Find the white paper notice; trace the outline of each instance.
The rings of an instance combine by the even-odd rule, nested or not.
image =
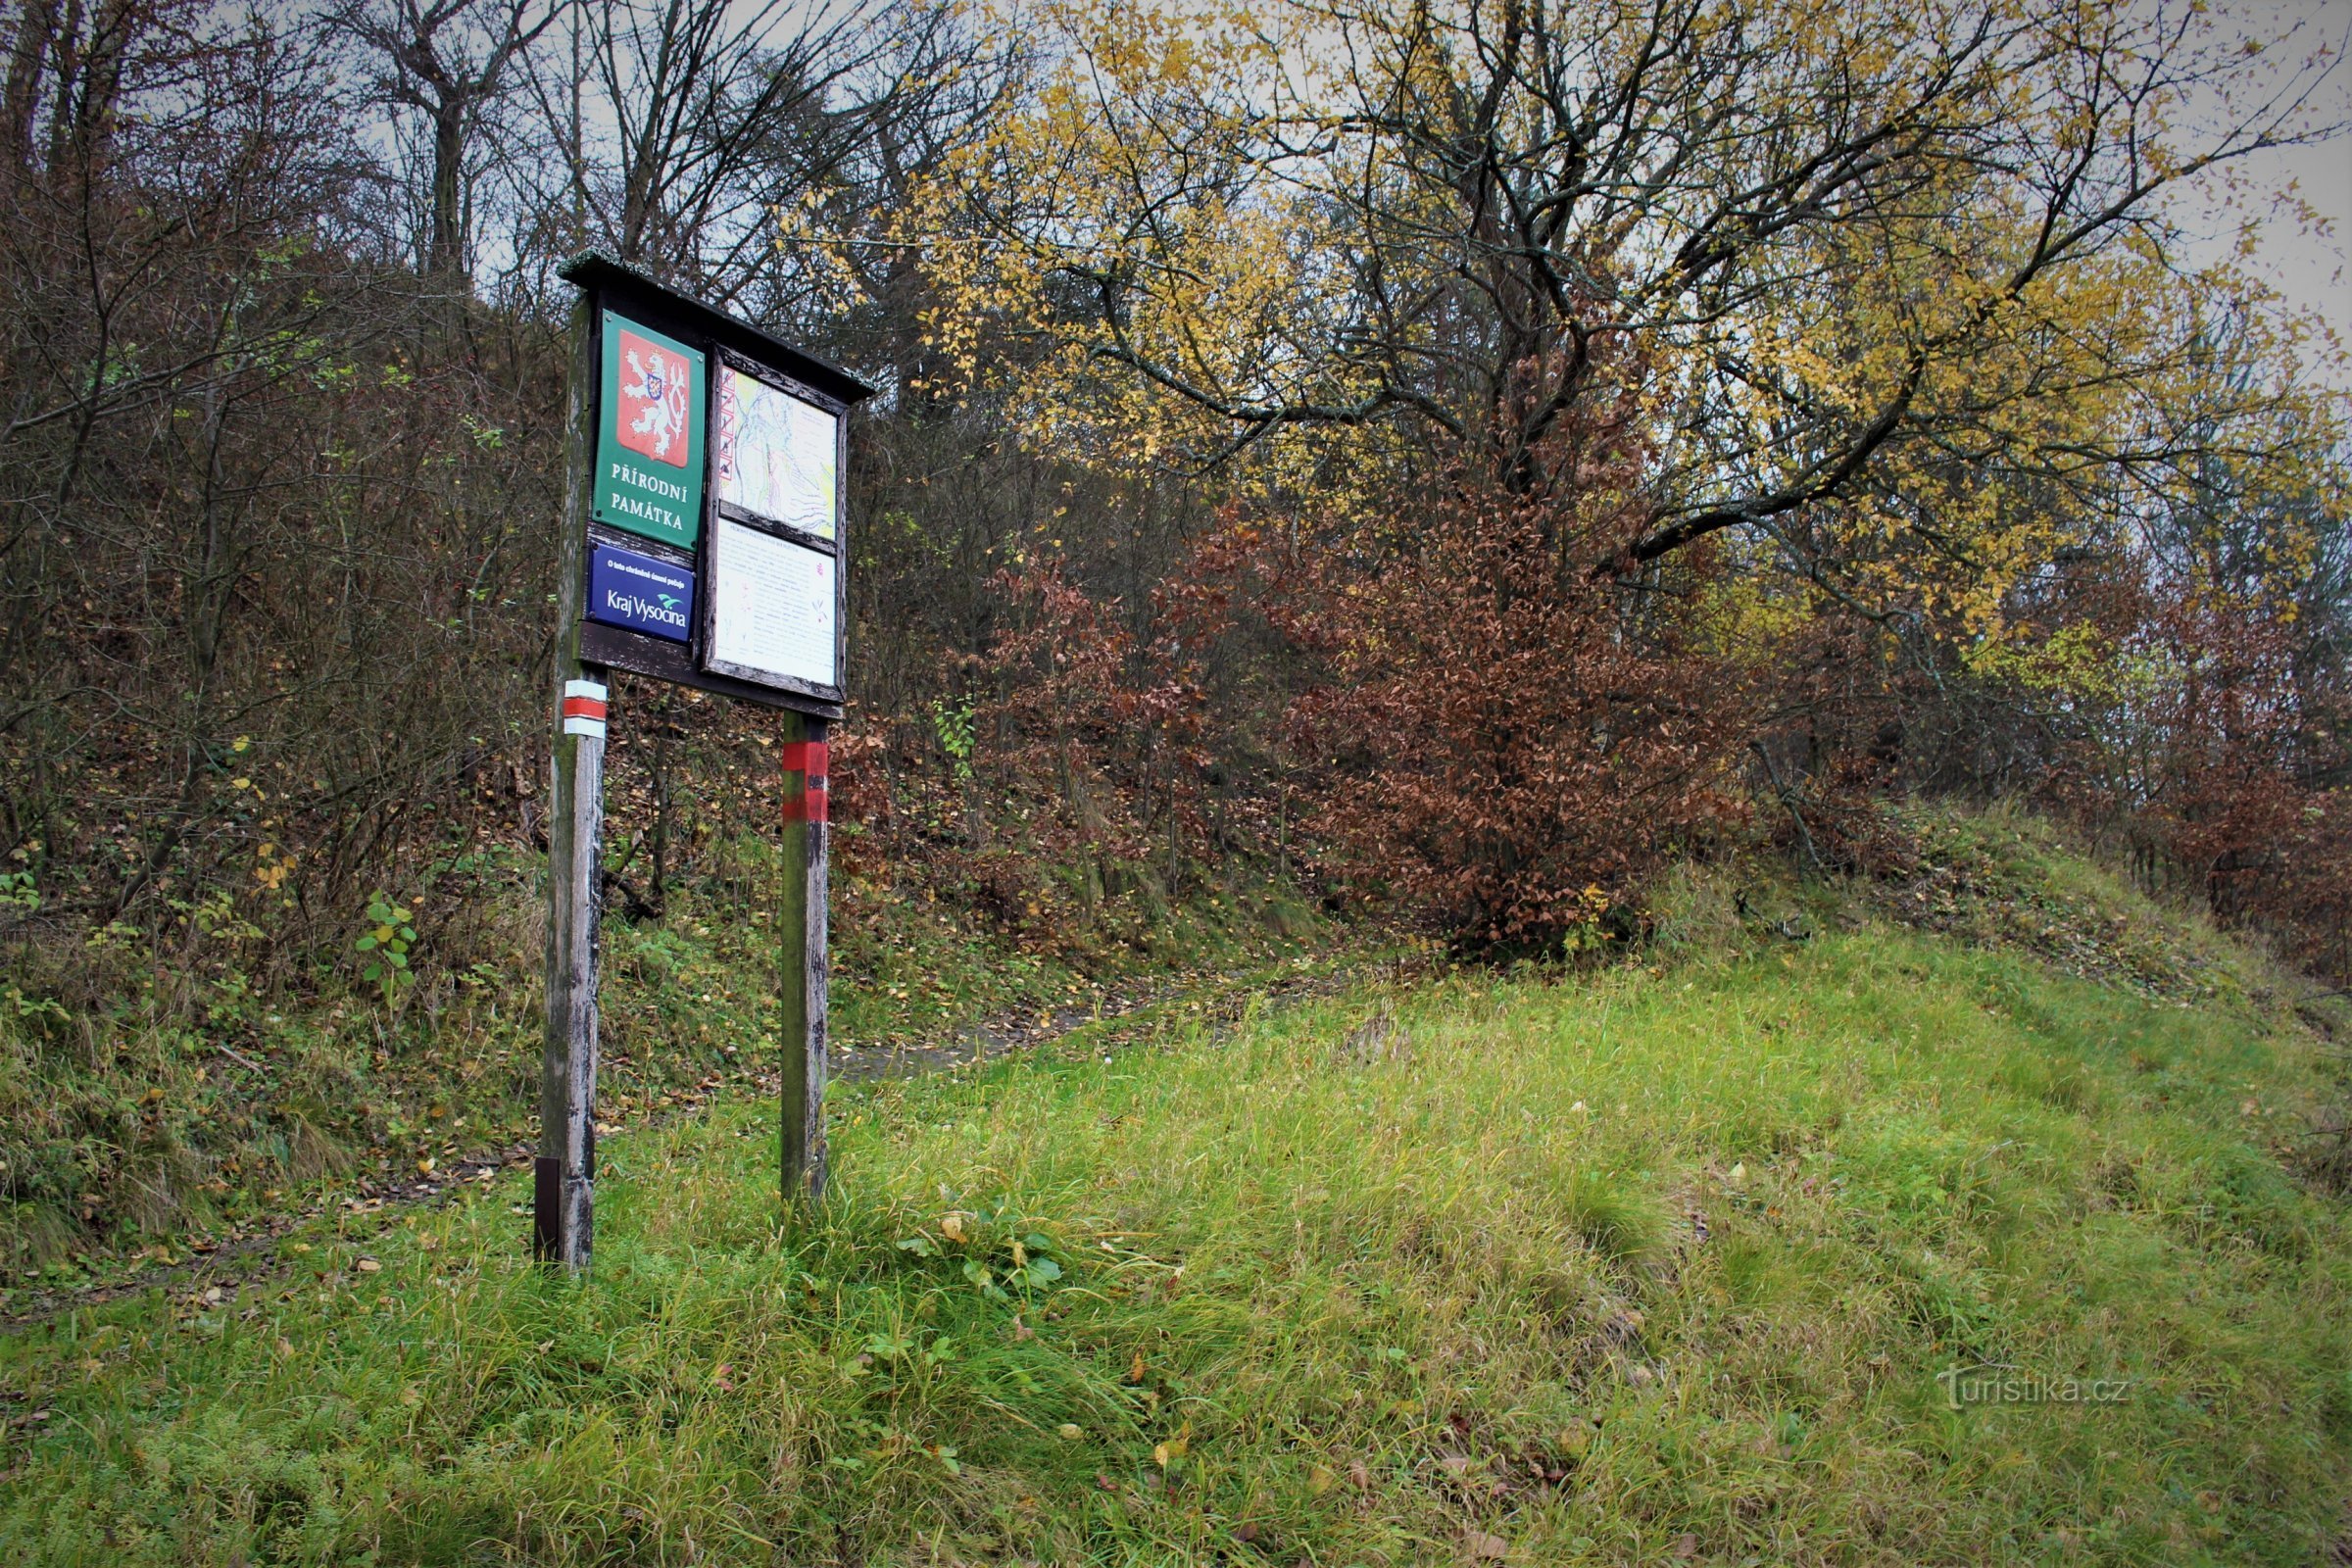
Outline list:
[[[720,518],[711,537],[711,624],[707,666],[746,679],[775,683],[779,676],[827,687],[836,686],[837,564],[833,556]]]

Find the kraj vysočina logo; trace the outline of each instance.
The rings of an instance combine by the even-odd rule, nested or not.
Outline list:
[[[623,594],[616,590],[607,590],[607,608],[617,617],[631,624],[666,626],[682,634],[686,631],[686,617],[680,599],[668,594],[656,593],[651,601],[641,596]]]
[[[589,618],[680,642],[688,641],[695,587],[692,571],[601,543],[593,551],[588,611]]]

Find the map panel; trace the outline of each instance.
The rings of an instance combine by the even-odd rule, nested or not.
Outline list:
[[[719,383],[716,468],[719,499],[745,510],[823,539],[836,537],[838,491],[838,418],[828,412],[734,368],[722,368]]]

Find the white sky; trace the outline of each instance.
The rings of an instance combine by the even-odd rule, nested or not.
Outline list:
[[[2322,142],[2269,151],[2237,161],[2223,179],[2208,175],[2175,193],[2169,211],[2190,237],[2188,261],[2197,264],[2227,259],[2250,224],[2254,247],[2245,265],[2279,293],[2287,308],[2315,314],[2330,324],[2348,351],[2352,351],[2352,137],[2340,136]],[[2315,123],[2352,124],[2352,0],[2205,0],[2208,13],[2222,27],[2289,41],[2265,60],[2279,79],[2320,76],[2307,116]],[[780,30],[839,11],[858,0],[720,0],[731,14],[747,22],[770,11]],[[2329,366],[2313,365],[2327,380],[2352,393],[2352,352]],[[2133,0],[2152,14],[2175,16],[2192,0]],[[2311,207],[2314,223],[2279,209],[2278,198],[2290,195]],[[2220,122],[2224,110],[2218,101],[2190,108],[2187,120]],[[877,14],[886,12],[892,0],[863,0]]]
[[[2253,248],[2247,267],[2278,292],[2290,308],[2317,313],[2352,347],[2352,138],[2337,138],[2251,155],[2234,166],[2234,192],[2209,178],[2180,193],[2172,210],[2191,235],[2193,260],[2223,260],[2237,243],[2242,224],[2252,224]],[[2325,73],[2311,101],[2313,121],[2340,124],[2352,119],[2352,66],[2343,56],[2352,43],[2352,0],[2216,0],[2211,9],[2224,20],[2273,37],[2294,27],[2291,43],[2274,57],[2282,80],[2327,50],[2317,69]],[[2313,208],[2316,225],[2278,208],[2278,198],[2290,195]],[[2352,391],[2352,365],[2341,361],[2322,372],[2336,386]]]

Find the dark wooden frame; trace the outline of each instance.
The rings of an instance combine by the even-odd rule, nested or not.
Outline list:
[[[602,255],[590,253],[564,264],[558,274],[581,288],[590,301],[591,365],[601,367],[603,312],[610,308],[706,353],[703,520],[693,552],[600,522],[590,524],[590,537],[685,567],[697,575],[696,623],[691,641],[683,644],[598,622],[584,622],[578,629],[580,660],[770,707],[785,708],[827,720],[841,717],[846,688],[796,681],[759,682],[707,667],[710,541],[720,516],[834,555],[836,567],[836,676],[846,675],[847,567],[852,521],[849,506],[849,416],[874,389],[856,377],[708,305],[676,292]],[[711,465],[718,373],[731,365],[837,415],[837,513],[834,541],[825,541],[738,507],[720,505]],[[600,393],[593,383],[585,390],[592,409]],[[586,572],[588,556],[582,552],[575,569]]]
[[[729,522],[833,558],[835,564],[835,683],[828,686],[765,672],[756,674],[715,660],[710,650],[715,597],[698,587],[695,647],[698,668],[712,678],[754,685],[805,699],[804,710],[813,712],[823,704],[838,717],[845,691],[848,544],[851,522],[846,502],[849,472],[848,420],[852,405],[803,380],[731,350],[721,349],[715,358],[710,397],[715,407],[717,374],[737,368],[780,391],[832,414],[836,422],[837,505],[831,540],[720,499],[714,475],[707,497],[700,558],[707,570],[714,556],[717,525]]]

